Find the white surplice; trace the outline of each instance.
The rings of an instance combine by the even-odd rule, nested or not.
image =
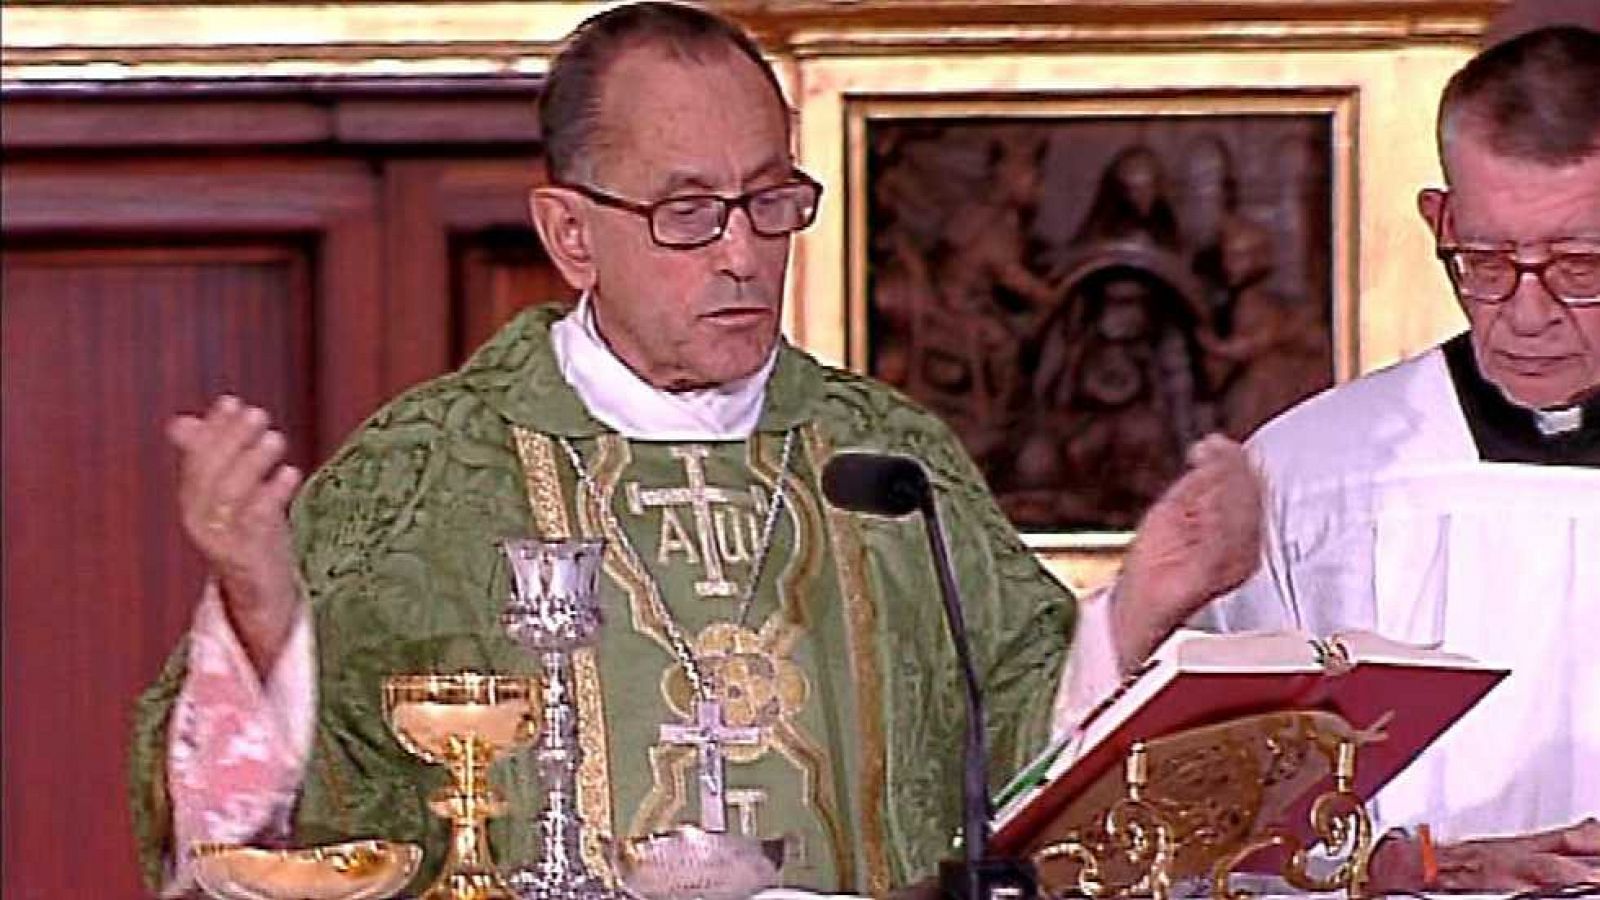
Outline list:
[[[1510,668],[1512,674],[1377,796],[1375,812],[1385,827],[1429,823],[1443,840],[1514,833],[1564,825],[1600,812],[1600,467],[1482,462],[1440,348],[1420,356],[1315,397],[1265,426],[1248,444],[1268,480],[1268,532],[1262,569],[1240,591],[1204,610],[1197,624],[1226,631],[1299,628],[1323,635],[1360,628],[1412,643],[1432,644]]]

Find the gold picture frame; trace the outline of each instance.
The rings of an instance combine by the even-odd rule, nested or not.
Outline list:
[[[1037,120],[1324,114],[1331,119],[1330,169],[1333,216],[1331,255],[1334,265],[1331,289],[1334,314],[1334,360],[1336,381],[1348,378],[1356,366],[1358,335],[1355,327],[1354,242],[1350,225],[1354,217],[1357,170],[1357,94],[1355,89],[1288,91],[1164,91],[1024,96],[999,96],[989,93],[937,97],[873,96],[849,97],[845,103],[845,138],[848,163],[845,186],[849,240],[846,348],[851,369],[865,370],[867,252],[867,128],[870,122],[890,120]]]
[[[859,316],[863,268],[861,129],[871,116],[991,110],[999,114],[1122,113],[1138,115],[1179,107],[1192,115],[1218,111],[1323,110],[1332,116],[1334,287],[1339,296],[1335,375],[1339,380],[1367,373],[1424,350],[1465,327],[1459,308],[1432,255],[1432,237],[1416,212],[1417,191],[1441,181],[1433,129],[1438,99],[1446,81],[1469,57],[1497,0],[1462,5],[1444,0],[1373,0],[1334,12],[1310,2],[1250,2],[1219,16],[1211,5],[1177,2],[1142,5],[1137,19],[1122,15],[1131,4],[1048,4],[1050,19],[968,20],[942,14],[912,22],[815,23],[786,33],[792,54],[779,65],[796,107],[795,149],[801,165],[830,189],[817,221],[796,245],[784,328],[792,340],[826,362],[850,366],[852,315]],[[1042,562],[1062,580],[1080,589],[1105,583],[1118,568],[1129,537],[1124,532],[1027,535]]]
[[[1026,129],[1031,122],[1046,128],[1091,121],[1124,120],[1157,129],[1170,122],[1238,121],[1239,117],[1313,117],[1326,122],[1327,225],[1327,289],[1333,381],[1344,381],[1360,370],[1360,339],[1357,280],[1358,263],[1353,225],[1356,214],[1358,91],[1347,87],[1328,89],[1237,90],[1172,90],[1010,94],[991,92],[938,95],[863,95],[844,98],[844,116],[847,298],[844,337],[845,360],[854,371],[868,372],[871,343],[869,323],[871,152],[869,145],[875,126],[885,123],[1004,123]],[[1111,581],[1131,538],[1131,530],[1102,528],[1086,530],[1024,529],[1024,538],[1054,573],[1076,590],[1087,591]]]

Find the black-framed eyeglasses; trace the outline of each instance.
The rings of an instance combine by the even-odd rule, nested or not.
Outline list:
[[[686,250],[706,246],[720,239],[726,231],[733,208],[743,209],[756,235],[771,238],[782,237],[806,228],[814,221],[819,205],[823,186],[805,173],[795,170],[785,182],[731,197],[714,194],[683,194],[648,203],[627,199],[584,184],[560,182],[556,185],[576,192],[601,205],[633,213],[647,219],[652,240],[661,247]]]
[[[1436,250],[1459,296],[1475,302],[1493,304],[1503,303],[1514,295],[1524,274],[1531,274],[1538,278],[1545,290],[1562,303],[1572,306],[1600,304],[1600,240],[1593,250],[1556,250],[1539,262],[1528,262],[1518,259],[1513,248],[1464,244],[1440,244]]]

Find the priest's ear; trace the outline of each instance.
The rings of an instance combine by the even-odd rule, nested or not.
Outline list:
[[[1419,212],[1437,240],[1444,240],[1444,222],[1448,194],[1446,190],[1439,188],[1425,188],[1418,192],[1417,203]]]
[[[588,225],[586,200],[569,189],[551,186],[533,188],[529,195],[531,217],[545,251],[568,283],[581,292],[593,289],[596,277]]]

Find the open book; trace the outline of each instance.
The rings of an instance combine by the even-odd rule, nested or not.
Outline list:
[[[1337,713],[1358,731],[1380,726],[1386,738],[1360,748],[1353,790],[1367,800],[1509,673],[1458,654],[1392,641],[1367,632],[1351,632],[1322,640],[1302,631],[1219,635],[1193,631],[1177,631],[1074,731],[1054,743],[1014,778],[997,797],[993,844],[1003,852],[1015,852],[1033,842],[1080,794],[1123,761],[1134,743],[1243,716],[1288,710],[1318,710]]]

